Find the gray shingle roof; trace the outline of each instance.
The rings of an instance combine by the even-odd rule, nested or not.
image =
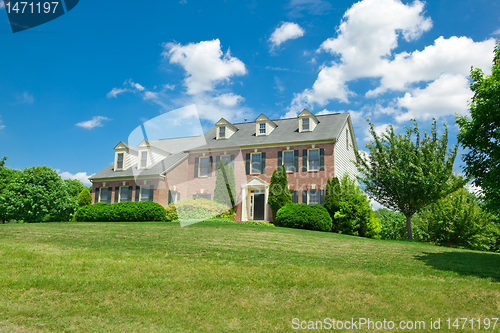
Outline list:
[[[221,140],[216,140],[216,126],[209,129],[205,134],[207,144],[193,149],[200,150],[222,148],[239,147],[251,145],[268,144],[274,144],[294,142],[301,142],[321,140],[332,140],[338,137],[348,117],[348,113],[340,113],[336,114],[323,115],[317,116],[319,123],[312,132],[299,132],[299,122],[298,118],[275,120],[277,126],[268,136],[256,136],[256,129],[255,122],[234,124],[238,129],[230,138]]]

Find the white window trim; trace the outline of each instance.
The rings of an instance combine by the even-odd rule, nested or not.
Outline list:
[[[142,185],[144,186],[140,186],[139,192],[140,190],[139,196],[139,200],[140,202],[143,201],[143,197],[142,194],[143,188],[148,188],[148,192],[151,188],[151,185]],[[148,193],[148,201],[150,200],[149,195]]]
[[[227,137],[227,129],[228,129],[226,125],[222,125],[218,126],[218,139],[226,139]],[[225,130],[224,132],[224,136],[221,136],[221,131],[220,131],[223,126]]]
[[[294,162],[295,157],[294,154],[294,150],[283,150],[282,153],[282,166],[286,168],[285,165],[285,153],[291,152],[292,154],[292,166],[294,166]],[[285,171],[288,173],[292,173],[299,170],[294,170],[296,171]]]
[[[304,118],[302,118],[301,125],[302,128],[302,132],[306,132],[311,131],[311,126],[312,120],[308,117]],[[304,129],[304,120],[308,120],[308,129]]]
[[[267,122],[261,121],[263,122],[258,122],[257,125],[256,136],[266,136],[268,132],[268,126]],[[264,125],[264,128],[265,132],[263,133],[260,132],[261,126],[262,125]]]
[[[150,163],[150,151],[148,150],[142,150],[140,151],[139,152],[139,156],[138,169],[147,169],[149,167]],[[142,153],[144,153],[145,151],[147,155],[146,158],[146,166],[144,167],[142,167]]]
[[[102,187],[100,188],[99,189],[99,201],[97,202],[106,202],[109,200],[103,201],[102,198],[102,190],[105,189],[107,190],[108,194],[108,199],[111,194],[110,192],[109,194],[109,187]]]
[[[209,161],[210,157],[208,156],[201,156],[203,157],[199,157],[198,170],[198,178],[208,178],[210,173],[213,171],[211,170],[208,171],[210,172],[206,175],[201,175],[201,163],[202,159],[208,159]],[[210,164],[209,162],[209,166],[210,168]]]
[[[321,199],[320,198],[320,189],[308,189],[307,192],[307,204],[309,205],[313,203],[310,203],[310,191],[316,191],[318,198],[318,202],[314,204],[320,204]]]
[[[261,169],[262,171],[262,153],[260,152],[253,152],[255,153],[251,153],[250,160],[250,174],[254,174],[252,175],[258,174],[262,174]],[[253,170],[253,160],[251,156],[259,154],[260,156],[259,171],[258,173],[254,173]]]
[[[116,152],[115,157],[115,162],[114,169],[115,171],[119,171],[124,170],[125,164],[125,152],[121,151],[122,152]],[[123,157],[122,162],[122,167],[120,168],[118,168],[118,157],[121,153]]]
[[[118,202],[122,202],[122,192],[122,188],[127,188],[127,190],[129,190],[129,186],[120,186],[119,189],[119,195]],[[127,201],[123,201],[124,202],[128,202],[128,199]]]
[[[315,172],[320,170],[319,162],[320,160],[320,155],[319,148],[310,148],[312,149],[308,149],[307,159],[307,163],[308,171],[310,171]],[[318,169],[312,170],[310,167],[310,152],[314,150],[317,150],[318,152]]]

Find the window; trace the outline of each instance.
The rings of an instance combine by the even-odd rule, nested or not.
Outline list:
[[[147,161],[148,153],[147,151],[143,151],[142,153],[141,151],[141,156],[140,167],[142,168],[146,168],[147,166]]]
[[[221,139],[226,138],[226,127],[224,126],[220,126],[219,129],[219,138]]]
[[[123,187],[120,187],[119,200],[119,202],[125,202],[129,201],[129,187],[127,186]]]
[[[309,120],[310,122],[309,118],[302,118],[302,131],[309,131],[310,127],[309,126]]]
[[[222,161],[223,165],[226,165],[227,162],[228,166],[232,162],[231,160],[231,156],[229,155],[224,155],[220,157],[220,161]]]
[[[262,134],[266,134],[266,124],[264,123],[260,123],[259,126],[259,133]]]
[[[199,161],[199,177],[208,177],[210,174],[212,170],[211,171],[211,166],[210,162],[209,157],[201,157]]]
[[[109,189],[106,187],[100,189],[100,198],[99,202],[108,202],[110,198],[111,193],[109,193]]]
[[[150,201],[150,186],[141,186],[140,189],[140,201]]]
[[[293,172],[295,171],[294,162],[294,151],[284,151],[283,154],[283,164],[287,172]]]
[[[251,173],[254,174],[260,174],[261,172],[261,153],[254,153],[252,154],[251,155]]]
[[[170,191],[170,197],[169,199],[171,200],[170,203],[174,203],[179,201],[180,199],[180,192],[176,191]]]
[[[118,153],[117,156],[117,161],[116,166],[117,170],[119,170],[123,169],[123,165],[124,153]]]
[[[308,151],[308,170],[312,171],[319,170],[320,158],[319,149],[311,149],[309,150]]]
[[[308,203],[309,205],[320,204],[320,191],[316,189],[317,190],[309,190],[308,193]]]

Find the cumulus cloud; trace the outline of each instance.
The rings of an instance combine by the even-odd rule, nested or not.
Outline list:
[[[231,56],[229,49],[225,54],[222,52],[219,38],[211,41],[204,41],[197,43],[191,43],[184,45],[173,43],[164,44],[164,51],[162,55],[169,60],[170,64],[177,64],[183,67],[186,72],[186,76],[184,83],[187,89],[187,93],[192,95],[207,91],[213,91],[216,84],[224,82],[230,82],[230,77],[247,74],[247,70],[243,62],[236,58]]]
[[[146,100],[154,99],[158,99],[159,97],[158,93],[149,91],[146,91],[143,95],[143,99]]]
[[[234,93],[224,93],[226,94],[221,94],[215,97],[214,100],[218,101],[219,103],[224,105],[227,106],[234,106],[241,102],[245,100],[242,96],[233,94]]]
[[[284,22],[280,27],[276,28],[269,39],[272,45],[271,50],[279,46],[284,42],[291,39],[295,39],[304,36],[304,31],[298,24],[291,22]]]
[[[103,116],[95,116],[90,120],[81,122],[76,124],[75,126],[81,127],[87,129],[92,129],[96,127],[103,127],[103,124],[104,123],[102,122],[112,120],[108,118]]]
[[[58,174],[63,178],[61,179],[75,179],[80,180],[83,184],[88,185],[92,184],[91,183],[89,180],[89,176],[90,178],[93,174],[88,176],[86,172],[79,172],[75,174],[72,174],[68,172],[63,172]]]

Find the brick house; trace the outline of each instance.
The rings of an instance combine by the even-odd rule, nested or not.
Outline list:
[[[346,173],[353,177],[358,173],[354,164],[355,156],[354,151],[357,147],[349,113],[343,113],[315,116],[305,109],[295,118],[289,119],[271,120],[262,114],[253,122],[233,124],[222,118],[202,136],[157,140],[143,141],[136,147],[120,142],[115,148],[115,160],[113,164],[90,178],[93,184],[93,202],[155,201],[165,206],[173,202],[196,196],[212,199],[215,187],[216,169],[220,161],[231,163],[234,167],[237,191],[236,219],[240,221],[251,220],[271,220],[271,214],[267,202],[270,181],[273,171],[280,167],[285,167],[293,202],[312,204],[323,204],[326,181],[334,176],[341,176]]]

